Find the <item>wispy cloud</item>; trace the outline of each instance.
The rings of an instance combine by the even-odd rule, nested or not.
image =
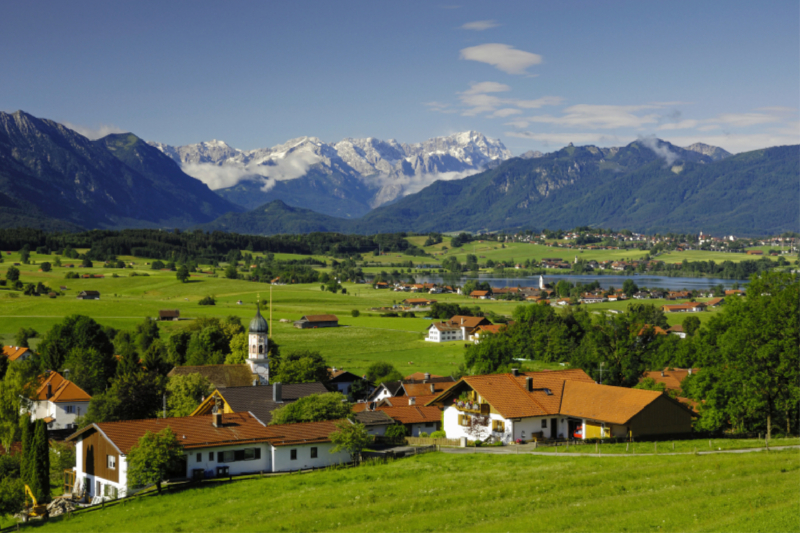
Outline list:
[[[114,125],[104,124],[94,127],[83,126],[64,121],[62,124],[68,128],[86,137],[91,140],[95,140],[106,136],[110,134],[119,133],[126,133],[128,132]]]
[[[181,165],[183,171],[207,184],[213,190],[231,187],[243,181],[253,181],[260,184],[263,191],[267,191],[274,187],[276,181],[285,181],[298,178],[306,174],[311,166],[319,162],[319,157],[315,154],[308,152],[294,152],[286,157],[270,160],[270,164],[261,164],[244,166],[224,165],[218,165],[207,163],[189,163]]]
[[[511,90],[510,86],[496,82],[487,81],[487,82],[470,83],[470,88],[462,93],[466,95],[473,94],[477,94],[501,92],[506,92]]]
[[[433,101],[429,102],[423,104],[430,110],[435,112],[444,113],[456,113],[458,110],[452,108],[451,104]]]
[[[558,105],[564,100],[560,97],[548,96],[532,100],[525,100],[513,98],[501,98],[494,93],[508,92],[512,89],[507,85],[496,82],[472,82],[468,90],[458,94],[462,109],[462,116],[474,116],[486,113],[491,113],[490,117],[504,117],[522,113],[521,109],[533,109],[551,105]]]
[[[509,45],[497,43],[489,43],[471,47],[465,48],[460,51],[460,58],[489,64],[506,73],[518,75],[528,74],[527,68],[542,63],[542,56],[537,54],[516,49]]]
[[[722,114],[714,119],[709,120],[709,122],[715,122],[734,127],[747,127],[755,125],[778,122],[780,122],[781,118],[772,114],[760,113],[728,113],[726,114]]]
[[[689,119],[663,124],[656,129],[660,131],[670,130],[687,129],[696,128],[699,123],[697,120],[691,120]]]
[[[482,31],[500,26],[498,22],[494,20],[481,20],[467,23],[461,26],[461,29],[477,31]]]
[[[645,137],[639,137],[639,142],[654,152],[659,157],[663,159],[667,165],[672,165],[679,157],[676,153],[672,152],[666,144],[662,144],[655,136],[649,136]]]
[[[659,115],[655,113],[642,114],[642,112],[657,109],[656,105],[638,105],[628,106],[606,105],[593,105],[581,104],[566,108],[562,116],[543,115],[533,116],[526,119],[532,123],[539,123],[578,128],[599,129],[630,128],[638,128],[650,124],[656,124],[659,120]]]
[[[585,133],[547,133],[524,131],[512,131],[504,133],[507,136],[538,141],[547,146],[551,145],[562,146],[572,143],[581,145],[590,144],[596,144],[608,146],[617,146],[630,143],[636,138],[632,136],[619,136],[615,134]]]
[[[523,113],[522,110],[518,109],[510,108],[504,108],[496,111],[489,116],[495,118],[503,118]]]

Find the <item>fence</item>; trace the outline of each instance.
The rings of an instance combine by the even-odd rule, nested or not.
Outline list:
[[[409,445],[416,446],[460,446],[460,439],[438,438],[412,437],[406,437],[406,440]]]

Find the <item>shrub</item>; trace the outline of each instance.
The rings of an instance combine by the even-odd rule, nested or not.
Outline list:
[[[197,303],[200,305],[215,305],[216,302],[215,297],[209,295],[204,297]]]
[[[438,439],[439,438],[446,438],[446,432],[442,430],[438,430],[431,433],[430,437]]]
[[[351,316],[354,317],[359,317],[360,315],[360,311],[356,309],[355,309],[351,311]]]
[[[405,443],[405,438],[407,434],[407,431],[404,425],[400,424],[395,424],[388,427],[385,432],[385,437],[389,439],[393,442],[397,444]]]
[[[430,435],[426,432],[420,432],[418,436],[421,438],[428,438],[429,436]]]

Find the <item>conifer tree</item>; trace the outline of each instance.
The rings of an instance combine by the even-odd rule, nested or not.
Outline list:
[[[32,481],[31,477],[33,450],[33,423],[28,415],[20,416],[22,452],[22,458],[20,470],[20,476],[24,483],[30,486]]]
[[[51,498],[50,483],[49,438],[46,423],[42,419],[35,421],[32,454],[31,489],[40,504],[45,503],[49,503]]]

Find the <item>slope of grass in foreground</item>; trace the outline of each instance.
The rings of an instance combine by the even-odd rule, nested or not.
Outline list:
[[[504,531],[798,531],[800,455],[794,450],[786,452],[659,457],[547,457],[526,455],[430,454],[382,465],[255,480],[195,489],[172,495],[151,497],[42,526],[42,531]]]

